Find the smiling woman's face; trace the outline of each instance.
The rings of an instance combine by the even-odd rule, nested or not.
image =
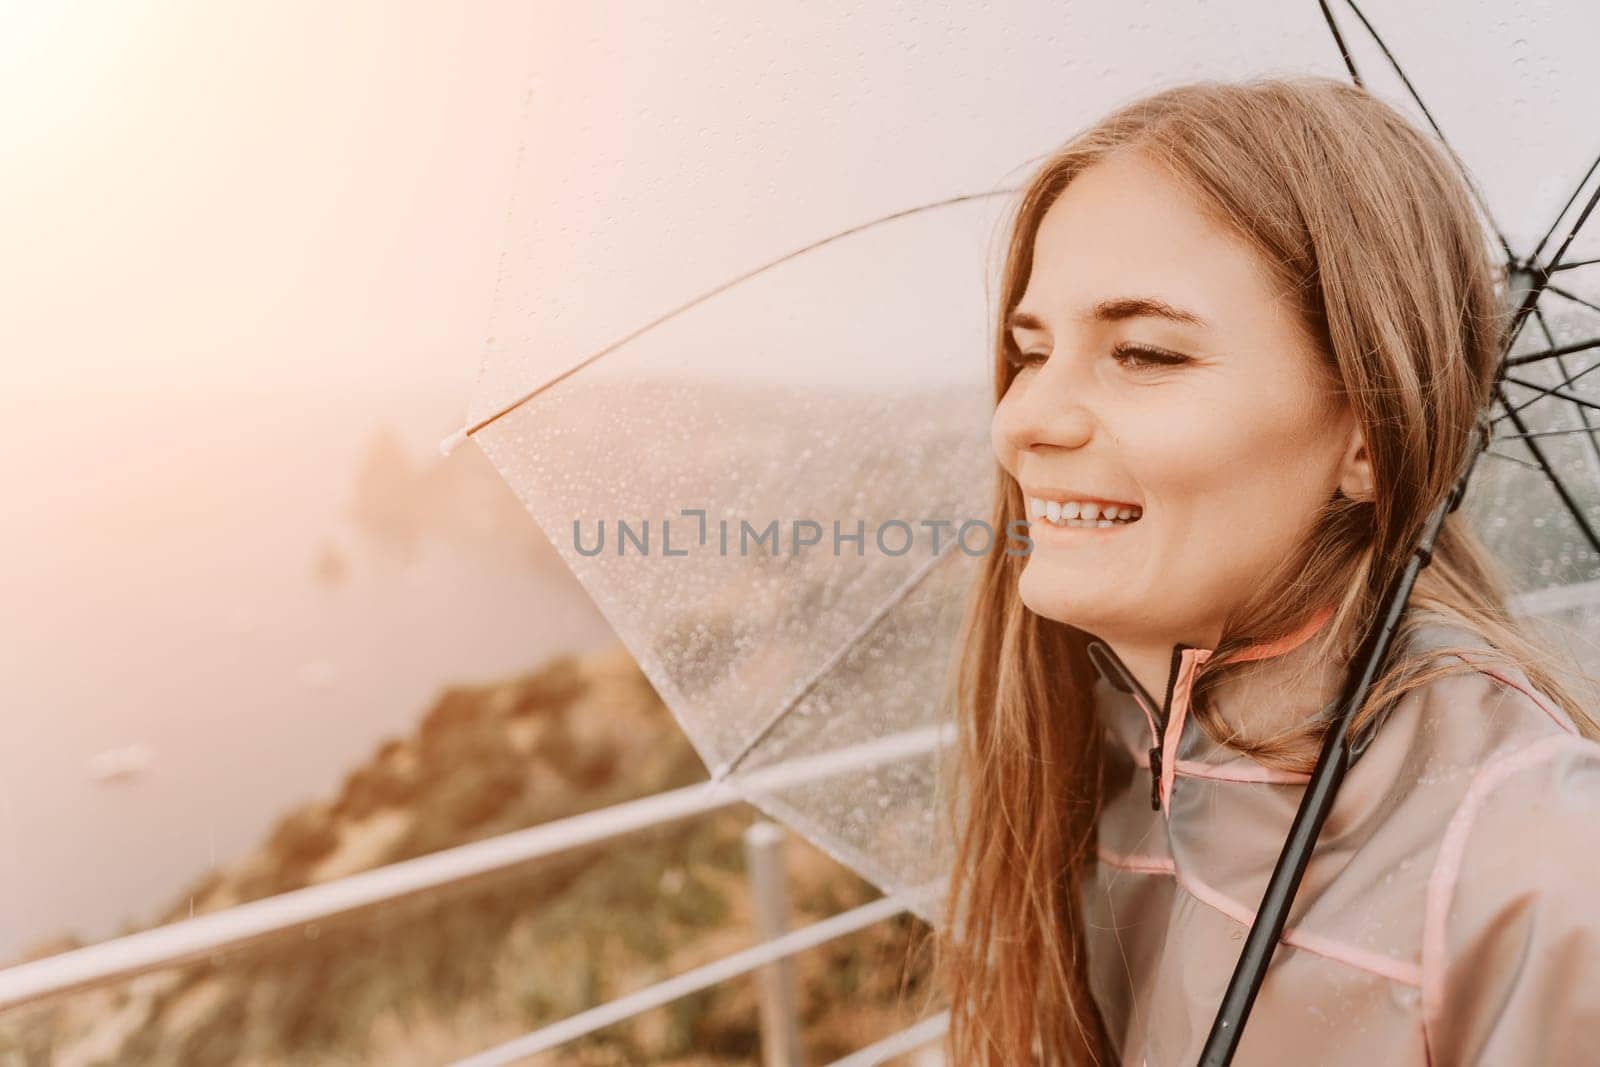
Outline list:
[[[1278,292],[1253,246],[1203,213],[1187,191],[1136,153],[1122,151],[1082,171],[1047,211],[1036,236],[1031,277],[1010,321],[1020,368],[993,416],[992,441],[996,455],[1027,497],[1033,546],[1020,581],[1019,597],[1035,612],[1110,640],[1215,646],[1223,618],[1302,542],[1317,511],[1339,487],[1357,499],[1370,493],[1370,473],[1350,407],[1340,400],[1296,309]],[[1136,520],[1109,526],[1070,519],[1073,502],[1116,504]]]

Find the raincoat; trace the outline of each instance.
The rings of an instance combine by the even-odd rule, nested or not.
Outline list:
[[[1404,1065],[1600,1063],[1600,744],[1581,738],[1571,720],[1515,669],[1472,661],[1478,670],[1427,683],[1397,700],[1366,751],[1350,770],[1323,830],[1238,1048],[1235,1064]],[[1162,708],[1097,679],[1095,694],[1106,730],[1108,795],[1098,828],[1098,860],[1085,888],[1090,984],[1123,1064],[1195,1064],[1308,777],[1271,768],[1213,742],[1187,715],[1194,679],[1212,650],[1176,645]],[[1412,633],[1413,645],[1488,647],[1473,634],[1431,616]],[[1283,654],[1313,636],[1331,615],[1324,611],[1297,634],[1249,649],[1251,659]]]

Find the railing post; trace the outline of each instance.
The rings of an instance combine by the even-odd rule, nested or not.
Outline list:
[[[774,823],[762,821],[749,826],[744,835],[750,889],[758,942],[773,939],[789,931],[789,907],[782,858],[784,831]],[[756,974],[760,995],[760,1022],[764,1067],[802,1067],[803,1063],[797,1016],[793,959],[786,957],[761,968]]]

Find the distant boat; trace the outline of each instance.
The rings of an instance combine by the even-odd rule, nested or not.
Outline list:
[[[148,745],[136,743],[131,745],[110,749],[91,757],[87,762],[87,771],[90,779],[99,782],[131,781],[148,769],[154,758],[154,751]]]

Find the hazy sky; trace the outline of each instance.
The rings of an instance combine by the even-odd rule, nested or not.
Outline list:
[[[619,317],[606,295],[652,311],[814,237],[890,209],[999,183],[1105,106],[1163,78],[1281,64],[1340,73],[1315,5],[1229,0],[1180,11],[1106,3],[858,8],[823,4],[750,18],[744,5],[568,5],[508,0],[241,4],[146,0],[136,4],[4,0],[0,12],[0,323],[4,385],[149,384],[425,380],[465,392],[487,335],[498,260],[508,232],[542,242],[516,247],[506,325],[579,346],[616,336]],[[1474,165],[1503,190],[1527,194],[1546,182],[1513,126],[1543,137],[1549,121],[1573,147],[1563,172],[1600,149],[1586,116],[1600,82],[1587,55],[1600,15],[1579,1],[1476,4],[1407,0],[1374,14]],[[513,167],[523,145],[522,196],[509,232]],[[546,284],[560,270],[580,292]],[[566,308],[561,326],[544,312]]]
[[[352,380],[429,381],[466,392],[483,336],[515,154],[534,4],[496,0],[459,4],[374,0],[242,4],[149,0],[128,4],[4,0],[0,5],[0,289],[4,387],[48,385],[41,398],[92,380],[108,384],[224,386]]]
[[[70,3],[0,0],[0,491],[0,900],[0,956],[63,929],[101,937],[121,918],[146,920],[184,885],[253,844],[279,813],[327,792],[386,735],[408,733],[441,683],[529,668],[577,626],[578,604],[542,638],[537,617],[551,587],[520,569],[444,549],[418,572],[394,577],[353,552],[353,581],[326,597],[307,579],[320,546],[340,534],[364,451],[379,425],[399,436],[419,465],[438,460],[436,441],[459,424],[484,340],[516,154],[534,5],[504,2]],[[150,771],[123,788],[95,784],[84,769],[98,753],[138,743],[156,752]],[[340,680],[314,691],[296,681],[307,662]]]

